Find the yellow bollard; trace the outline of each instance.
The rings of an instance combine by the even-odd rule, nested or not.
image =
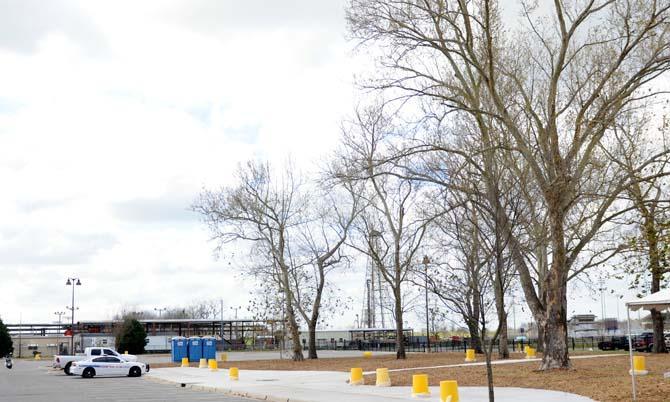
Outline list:
[[[412,376],[412,397],[426,397],[430,396],[430,392],[428,386],[428,374],[417,374]]]
[[[473,349],[466,349],[466,355],[465,362],[472,362],[476,361],[475,354],[475,350]]]
[[[207,360],[203,358],[202,357],[199,361],[199,368],[207,368]]]
[[[387,368],[377,368],[376,371],[376,386],[379,387],[384,387],[391,386],[391,382],[388,370]]]
[[[628,373],[632,375],[634,369],[634,374],[637,376],[647,375],[648,374],[648,370],[646,368],[646,360],[645,356],[634,356],[633,359],[633,370],[628,371],[630,372]]]
[[[532,359],[536,358],[536,349],[532,347],[527,347],[526,352],[526,359]]]
[[[235,381],[239,380],[239,371],[237,367],[231,367],[229,370],[229,377],[230,379]]]
[[[363,372],[362,368],[351,368],[350,373],[350,382],[349,380],[350,385],[363,385],[364,383]]]
[[[459,402],[458,387],[457,381],[450,380],[440,381],[440,402]]]
[[[208,362],[208,364],[210,371],[218,371],[218,364],[216,360],[217,359],[209,359]]]
[[[187,367],[191,366],[189,364],[189,359],[186,357],[182,358],[181,368],[182,367]]]
[[[221,353],[220,358],[220,359],[222,362],[226,362],[227,360],[227,353]]]
[[[128,355],[129,354],[127,350],[125,352],[124,350],[124,355]]]
[[[370,351],[364,351],[363,353],[363,357],[366,358],[371,358],[372,356],[372,352]]]

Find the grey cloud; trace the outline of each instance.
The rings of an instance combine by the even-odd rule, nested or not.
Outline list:
[[[144,223],[168,223],[197,221],[197,215],[189,209],[193,199],[180,195],[169,195],[165,197],[148,199],[145,198],[116,203],[112,207],[113,214],[123,220]]]
[[[17,52],[26,53],[33,52],[41,39],[48,34],[56,32],[61,33],[80,45],[89,54],[99,54],[105,51],[106,43],[102,34],[80,8],[71,0],[48,1],[36,0],[0,0],[0,47],[7,48]]]
[[[169,18],[187,24],[194,30],[207,31],[216,31],[232,29],[256,29],[271,30],[284,27],[307,26],[316,26],[329,30],[340,31],[344,29],[344,1],[291,0],[287,1],[255,0],[244,1],[234,0],[194,0],[180,3],[165,11],[165,15]]]
[[[2,236],[3,240],[0,244],[0,265],[63,265],[82,264],[88,262],[95,254],[101,250],[110,248],[116,244],[117,240],[113,235],[106,233],[74,234],[64,234],[57,232],[48,232],[42,228],[33,228],[21,230],[11,229],[3,231]]]

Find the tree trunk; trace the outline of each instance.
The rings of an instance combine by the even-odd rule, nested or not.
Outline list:
[[[394,289],[395,307],[396,329],[396,351],[397,349],[396,358],[399,359],[406,359],[405,345],[404,340],[402,302],[400,288]]]
[[[475,349],[475,353],[483,353],[482,349],[481,338],[479,332],[479,326],[477,321],[474,321],[474,325],[471,319],[465,318],[466,324],[468,328],[470,335],[470,341],[469,348]]]
[[[549,286],[547,286],[546,311],[545,315],[542,319],[542,322],[538,322],[538,327],[542,327],[544,334],[544,351],[542,364],[540,368],[542,370],[570,368],[570,362],[568,354],[566,305],[567,305],[566,291],[567,287],[566,283],[557,278],[558,274],[554,269],[549,274]],[[550,283],[557,280],[560,282]]]
[[[295,316],[294,309],[291,302],[290,304],[287,300],[287,307],[286,305],[287,314],[287,318],[289,322],[289,329],[291,333],[292,342],[293,348],[293,361],[303,361],[304,359],[300,337],[299,328]]]
[[[666,353],[667,351],[665,344],[664,329],[664,325],[662,312],[655,309],[651,309],[651,313],[653,328],[653,346],[652,353]]]
[[[539,325],[538,324],[537,343],[537,349],[535,349],[539,352],[543,352],[544,350],[544,327]],[[537,320],[536,318],[536,322],[540,322]]]
[[[487,380],[488,392],[489,402],[494,402],[495,399],[494,394],[493,372],[492,368],[491,359],[491,350],[485,353],[486,366],[487,376]]]
[[[308,326],[308,348],[309,346],[308,355],[308,359],[318,359],[316,347],[316,333],[315,335],[316,327],[316,322],[310,322]]]
[[[649,266],[652,278],[650,293],[654,293],[659,291],[663,275],[663,269],[660,262],[659,244],[656,226],[653,215],[647,212],[645,220],[645,234],[649,250]],[[653,344],[652,353],[666,353],[667,349],[665,345],[664,327],[663,316],[661,312],[655,309],[650,309],[653,328]]]
[[[509,354],[508,339],[507,316],[505,313],[502,318],[498,318],[502,321],[500,323],[501,327],[500,332],[498,339],[499,351],[499,358],[506,359],[510,357]]]

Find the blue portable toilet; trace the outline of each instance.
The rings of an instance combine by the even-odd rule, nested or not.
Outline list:
[[[202,348],[202,338],[198,337],[192,337],[188,339],[188,357],[190,362],[197,362],[203,357]]]
[[[207,336],[202,338],[202,357],[206,359],[216,359],[216,338],[211,336]]]
[[[171,354],[173,362],[181,362],[182,358],[188,358],[188,340],[183,337],[173,337],[171,343]]]

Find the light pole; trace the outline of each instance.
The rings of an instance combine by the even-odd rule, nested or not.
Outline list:
[[[426,338],[427,336],[426,343],[427,347],[426,348],[426,352],[429,353],[430,351],[430,343],[429,310],[428,287],[428,265],[430,262],[428,255],[424,255],[422,263],[424,264],[425,270],[425,292],[426,314]]]
[[[159,320],[162,316],[162,312],[167,310],[167,307],[162,307],[164,308],[154,308],[154,311],[157,311],[159,315]]]
[[[56,354],[60,354],[60,350],[59,335],[62,327],[61,326],[62,316],[67,313],[60,311],[53,313],[58,316],[58,325],[56,341],[57,341],[56,345],[57,349]]]
[[[72,333],[71,338],[70,353],[74,354],[74,311],[79,308],[75,308],[74,293],[75,286],[81,286],[80,278],[72,278],[68,277],[67,279],[66,286],[72,286],[72,293],[71,304],[68,308],[71,312],[71,331]]]

